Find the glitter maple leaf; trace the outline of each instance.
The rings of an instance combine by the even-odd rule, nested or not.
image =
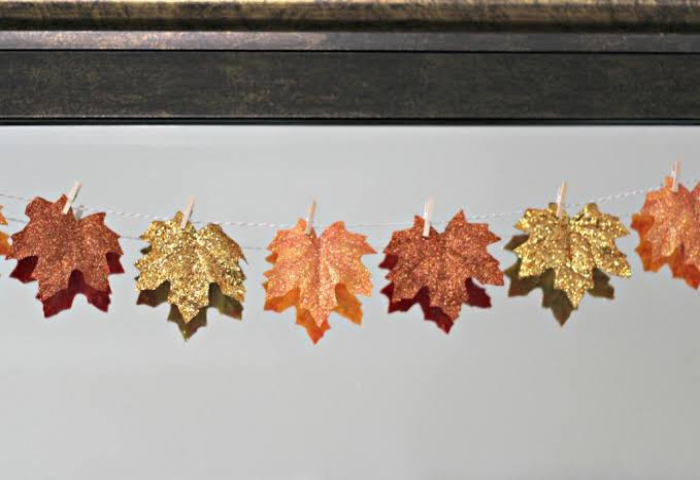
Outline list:
[[[188,340],[201,328],[207,326],[207,308],[201,308],[195,317],[186,322],[179,310],[175,305],[171,305],[167,320],[176,324],[179,329],[184,340]],[[237,320],[241,320],[243,307],[241,303],[230,297],[224,295],[218,285],[214,283],[210,285],[209,294],[209,308],[214,308],[222,314]],[[155,307],[167,302],[170,289],[169,284],[166,282],[155,290],[145,290],[140,292],[138,297],[137,304]]]
[[[503,276],[497,260],[487,252],[487,246],[501,239],[490,231],[488,225],[468,223],[461,210],[450,221],[442,234],[431,227],[428,238],[423,238],[424,220],[416,215],[412,228],[395,232],[384,252],[386,256],[380,267],[388,269],[386,277],[391,283],[381,291],[390,299],[389,312],[398,310],[405,311],[415,304],[421,305],[426,320],[434,321],[447,334],[460,313],[463,304],[485,308],[490,306],[490,299],[484,289],[475,284],[474,280],[489,285],[503,285]]]
[[[514,265],[503,272],[510,280],[508,297],[525,296],[539,287],[543,292],[542,307],[549,309],[562,327],[576,308],[572,305],[565,292],[554,288],[555,274],[553,269],[548,269],[541,275],[521,277],[520,272],[522,262],[519,258]],[[590,296],[612,299],[614,298],[614,290],[610,283],[610,278],[596,267],[593,272],[594,287],[586,291]],[[528,235],[515,235],[503,249],[513,251],[528,240]]]
[[[529,234],[528,239],[514,251],[522,261],[519,276],[524,277],[543,275],[548,269],[554,270],[554,288],[565,292],[574,309],[578,306],[586,291],[595,287],[593,274],[596,268],[607,274],[623,277],[631,277],[631,271],[625,255],[616,247],[615,240],[629,233],[617,217],[600,212],[596,204],[587,204],[576,216],[570,217],[565,212],[561,217],[557,216],[557,204],[550,204],[547,209],[528,209],[515,227]]]
[[[645,271],[658,271],[663,265],[668,265],[674,277],[684,279],[688,285],[697,289],[700,284],[700,183],[691,191],[679,184],[677,192],[672,191],[673,179],[668,177],[663,188],[649,193],[640,212],[634,215],[631,227],[639,232],[640,243],[636,250],[640,257]]]
[[[44,314],[48,317],[71,307],[74,297],[79,293],[84,294],[89,302],[100,310],[107,311],[110,300],[109,274],[124,273],[118,259],[123,253],[118,242],[119,236],[104,224],[105,213],[99,213],[76,219],[71,209],[66,215],[62,213],[67,198],[63,196],[54,203],[37,197],[26,207],[26,214],[30,220],[25,228],[12,236],[13,243],[7,258],[19,260],[11,276],[23,282],[38,281],[38,298],[43,304]]]
[[[209,306],[215,307],[222,312],[235,318],[240,318],[245,294],[244,280],[245,276],[239,264],[245,258],[239,245],[226,235],[219,225],[211,224],[197,231],[193,224],[188,222],[185,228],[181,228],[182,213],[178,212],[171,221],[153,221],[141,238],[150,244],[144,256],[134,264],[141,273],[137,279],[137,289],[141,292],[138,303],[155,306],[161,303],[164,297],[178,312],[171,311],[170,319],[179,325],[183,335],[186,339],[207,322],[203,312]]]
[[[5,256],[9,253],[10,249],[10,245],[8,240],[9,238],[8,234],[4,233],[5,232],[0,232],[0,255]],[[0,206],[0,225],[8,225],[7,221],[2,213],[2,206]]]
[[[363,255],[376,253],[366,241],[366,236],[349,232],[342,221],[328,226],[319,238],[313,228],[310,234],[306,235],[306,221],[300,219],[294,229],[280,230],[268,247],[272,254],[267,259],[273,264],[272,269],[266,272],[267,281],[264,285],[266,292],[265,309],[280,312],[290,307],[296,307],[298,324],[304,327],[315,344],[329,328],[328,317],[334,311],[357,324],[361,324],[362,314],[361,306],[355,295],[370,295],[372,288],[369,272],[360,260]]]

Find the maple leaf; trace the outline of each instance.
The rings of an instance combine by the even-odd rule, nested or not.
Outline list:
[[[434,321],[439,328],[448,333],[461,310],[462,304],[486,308],[491,306],[490,299],[484,289],[475,284],[474,279],[486,285],[503,285],[503,276],[497,260],[488,253],[487,246],[501,239],[490,231],[487,224],[475,224],[467,222],[461,210],[450,221],[441,235],[432,226],[428,238],[423,237],[424,220],[416,215],[412,228],[395,232],[384,252],[387,256],[380,267],[390,270],[386,277],[391,283],[381,291],[390,299],[389,311],[406,311],[416,304],[420,305],[427,320]]]
[[[158,306],[164,298],[177,309],[178,314],[171,311],[170,320],[179,324],[183,336],[187,338],[206,323],[206,316],[195,318],[211,306],[236,319],[241,315],[245,292],[244,282],[245,276],[239,264],[245,258],[239,245],[224,233],[219,225],[210,224],[197,231],[192,223],[187,223],[186,228],[181,228],[182,213],[178,212],[171,221],[153,221],[141,238],[150,244],[143,257],[136,262],[136,267],[140,272],[137,282],[137,288],[140,292],[138,303]]]
[[[361,304],[355,295],[370,295],[372,288],[369,272],[360,260],[363,255],[376,253],[366,241],[367,237],[347,231],[343,222],[337,222],[328,227],[319,238],[313,228],[310,234],[306,235],[306,221],[301,218],[293,229],[278,231],[268,248],[272,253],[267,259],[272,265],[272,269],[266,272],[267,281],[264,285],[266,292],[265,310],[280,312],[294,306],[297,311],[297,323],[305,328],[315,344],[329,328],[328,319],[331,312],[335,312],[357,324],[361,324],[362,316]]]
[[[123,253],[118,243],[119,236],[104,224],[105,213],[97,213],[77,220],[71,209],[65,216],[62,212],[67,197],[63,196],[53,203],[38,197],[31,201],[25,211],[30,220],[25,228],[12,236],[13,243],[6,258],[19,260],[11,276],[23,282],[38,281],[38,299],[43,303],[44,316],[48,317],[71,307],[74,297],[80,293],[84,294],[89,303],[106,312],[110,301],[109,274],[124,273],[118,259]]]
[[[519,275],[523,277],[543,275],[548,268],[554,270],[554,287],[565,292],[573,307],[578,306],[586,291],[594,288],[593,272],[596,268],[607,274],[623,277],[631,277],[631,271],[625,255],[616,247],[615,240],[628,234],[627,229],[622,225],[617,217],[601,213],[595,204],[587,204],[579,213],[570,218],[565,212],[561,217],[557,216],[557,205],[552,203],[547,209],[528,209],[515,227],[529,234],[528,239],[514,250],[522,262]]]
[[[314,343],[318,342],[331,327],[327,319],[320,324],[313,318],[309,310],[300,308],[298,304],[299,293],[299,289],[295,289],[282,297],[271,298],[266,300],[265,305],[265,309],[280,313],[290,307],[296,307],[296,323],[305,329],[308,335]],[[347,287],[343,285],[337,285],[335,289],[337,304],[332,311],[358,325],[362,323],[362,315],[361,304],[357,297],[348,291]],[[263,285],[267,291],[267,282]]]
[[[700,284],[700,182],[691,192],[681,184],[675,193],[672,188],[673,182],[672,177],[666,177],[664,185],[661,189],[648,193],[641,211],[632,217],[632,228],[638,231],[640,243],[636,250],[642,261],[644,271],[658,271],[663,265],[668,265],[674,277],[684,279],[688,285],[697,289]]]
[[[230,297],[225,296],[217,284],[214,283],[210,285],[209,294],[209,302],[208,307],[217,309],[221,314],[237,320],[241,320],[243,307],[241,303]],[[184,340],[188,340],[201,328],[207,326],[207,308],[201,309],[194,318],[188,321],[185,320],[176,306],[171,305],[168,317],[168,321],[175,323],[178,327]],[[147,305],[152,307],[156,307],[167,302],[170,288],[169,283],[164,283],[155,290],[145,290],[140,292],[137,302],[138,305]]]
[[[402,300],[392,302],[394,290],[394,284],[390,283],[380,291],[389,299],[389,314],[398,311],[407,312],[416,304],[420,305],[426,320],[434,322],[442,330],[448,334],[454,325],[455,321],[443,312],[440,308],[431,306],[430,296],[427,288],[421,289],[414,299]],[[465,282],[468,295],[468,299],[465,303],[470,306],[481,308],[491,308],[491,303],[490,298],[485,289],[475,284],[470,278]],[[382,268],[391,263],[395,257],[386,257],[384,262],[379,266]]]
[[[5,232],[0,232],[0,255],[5,256],[10,252],[10,245],[8,240],[9,238],[8,234],[4,233]],[[7,221],[2,213],[2,206],[0,206],[0,225],[8,225]]]
[[[519,258],[514,264],[503,273],[510,279],[508,297],[526,296],[538,287],[543,291],[542,307],[549,309],[562,327],[576,308],[572,305],[565,292],[554,288],[555,275],[553,269],[547,269],[543,274],[535,276],[521,277],[520,272],[522,262]],[[614,288],[609,284],[610,278],[596,267],[593,272],[593,288],[587,291],[590,296],[612,299],[614,298]],[[509,251],[513,251],[528,240],[528,235],[515,235],[504,248]]]

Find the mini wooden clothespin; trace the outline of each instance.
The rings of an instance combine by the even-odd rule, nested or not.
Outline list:
[[[676,161],[673,166],[671,175],[672,177],[672,192],[678,192],[679,188],[681,168],[681,161]]]
[[[75,202],[72,207],[73,209],[73,213],[76,220],[81,220],[83,216],[85,207],[85,205],[79,204],[76,205]]]
[[[422,234],[423,238],[428,238],[430,234],[431,223],[433,215],[434,205],[434,200],[431,196],[424,204],[424,213],[423,217],[424,221],[424,226]]]
[[[189,196],[187,202],[186,206],[183,212],[183,215],[181,223],[181,229],[185,229],[189,221],[193,211],[195,203],[195,196]]]
[[[82,185],[80,181],[76,181],[67,196],[67,200],[62,211],[62,215],[66,215],[70,210],[74,201],[78,194]]]
[[[557,197],[557,206],[556,215],[561,218],[563,216],[565,209],[565,203],[568,186],[567,182],[563,181],[560,186]]]
[[[306,220],[305,234],[310,235],[313,229],[313,226],[317,204],[316,200],[313,200],[309,208],[308,213]]]

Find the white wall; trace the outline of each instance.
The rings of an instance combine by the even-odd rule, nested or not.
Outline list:
[[[166,322],[167,310],[135,305],[134,262],[143,243],[124,239],[126,275],[112,277],[113,303],[107,316],[78,299],[73,309],[47,321],[42,318],[35,285],[23,285],[8,276],[15,262],[0,262],[0,478],[7,479],[434,479],[547,479],[698,478],[700,474],[700,299],[697,292],[663,273],[642,273],[634,233],[619,243],[631,258],[633,279],[613,279],[617,300],[586,299],[564,329],[540,305],[539,291],[527,298],[507,299],[506,288],[491,288],[493,310],[466,309],[448,337],[415,312],[387,315],[379,255],[365,258],[373,273],[375,295],[364,300],[365,324],[359,328],[338,317],[321,343],[314,347],[288,311],[281,315],[262,311],[264,251],[248,250],[248,296],[242,323],[210,313],[210,324],[185,345],[174,325]],[[319,199],[318,222],[411,221],[429,194],[436,197],[436,218],[445,219],[464,207],[468,215],[540,207],[552,200],[562,178],[570,182],[571,202],[658,184],[675,159],[684,159],[684,178],[700,177],[700,138],[695,128],[616,128],[108,127],[0,128],[1,192],[55,199],[79,178],[84,184],[79,202],[112,209],[170,216],[193,193],[197,198],[196,219],[293,222],[314,198]],[[265,228],[229,228],[227,232],[244,246],[266,246],[274,232]],[[148,222],[111,216],[107,223],[124,236],[138,236]],[[609,213],[630,213],[641,207],[642,195],[599,205]],[[494,220],[491,227],[506,241],[514,232],[515,215]],[[366,228],[371,243],[380,251],[390,236],[388,228]],[[22,218],[24,204],[2,199],[6,216]],[[506,269],[515,258],[500,245],[491,249]]]

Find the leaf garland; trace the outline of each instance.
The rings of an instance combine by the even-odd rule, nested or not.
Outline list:
[[[585,293],[595,288],[594,273],[596,269],[608,274],[627,278],[631,276],[631,271],[625,255],[616,247],[615,240],[629,234],[617,217],[600,212],[595,204],[588,204],[578,213],[570,218],[565,211],[561,217],[557,215],[557,205],[552,202],[546,210],[528,209],[515,227],[528,234],[527,239],[513,250],[521,261],[518,274],[520,278],[542,276],[547,270],[552,269],[554,275],[553,288],[564,292],[573,308],[577,308]]]
[[[272,269],[264,273],[267,279],[264,285],[266,293],[265,310],[280,312],[295,306],[297,324],[305,328],[313,342],[317,343],[330,327],[328,320],[331,312],[335,312],[356,324],[361,324],[362,318],[361,304],[355,295],[370,295],[372,288],[370,273],[361,261],[361,256],[377,253],[366,241],[366,236],[349,232],[342,221],[329,226],[319,237],[312,228],[310,234],[306,234],[306,220],[300,219],[294,228],[278,231],[268,247],[271,254],[267,259],[272,265]]]
[[[412,228],[395,232],[384,252],[386,256],[380,267],[390,271],[386,276],[390,283],[381,291],[389,298],[389,312],[409,310],[413,305],[420,304],[426,320],[435,322],[440,329],[448,334],[459,315],[463,304],[484,308],[491,307],[490,298],[484,289],[476,284],[475,280],[486,285],[503,285],[503,276],[497,260],[488,253],[487,246],[501,240],[484,224],[474,224],[467,222],[464,212],[460,211],[450,221],[442,234],[431,227],[427,238],[423,237],[424,219],[416,215]]]
[[[697,289],[700,284],[700,182],[691,190],[680,184],[677,191],[673,191],[673,178],[667,177],[662,188],[648,193],[641,211],[633,216],[631,227],[638,232],[640,241],[636,251],[641,258],[644,270],[655,272],[665,265],[668,265],[674,278],[683,279],[691,287]]]
[[[508,268],[504,273],[511,280],[508,292],[508,297],[526,296],[539,287],[542,291],[542,307],[551,310],[554,316],[562,327],[576,308],[572,304],[565,291],[554,288],[555,274],[553,269],[548,269],[540,275],[521,277],[520,273],[522,261],[518,258],[515,264]],[[614,289],[610,283],[610,277],[596,267],[593,272],[593,288],[587,291],[591,296],[610,299],[614,299]],[[528,235],[515,235],[504,248],[509,251],[513,251],[528,240]]]
[[[111,291],[108,278],[109,274],[124,273],[119,260],[123,253],[118,241],[119,236],[104,224],[105,213],[97,213],[77,220],[71,208],[66,215],[62,213],[67,200],[65,194],[53,203],[38,197],[32,200],[26,208],[26,214],[30,220],[24,229],[12,236],[12,243],[7,259],[16,259],[18,263],[11,276],[25,283],[37,280],[38,284],[37,298],[42,302],[45,317],[49,317],[71,307],[74,297],[78,294],[85,295],[89,303],[106,313],[110,302]]]
[[[185,228],[181,228],[183,213],[177,212],[173,219],[168,221],[153,221],[141,238],[150,244],[143,256],[135,264],[140,273],[137,279],[137,289],[140,293],[137,303],[155,307],[167,300],[171,305],[169,320],[176,323],[185,339],[190,338],[198,329],[206,324],[206,309],[212,307],[233,318],[241,319],[245,292],[245,276],[238,262],[246,259],[239,245],[226,234],[219,225],[211,224],[197,231],[193,224],[188,222]]]
[[[6,256],[9,254],[10,250],[9,236],[7,233],[0,231],[0,256]],[[6,219],[2,213],[3,206],[0,205],[0,225],[9,225]]]

